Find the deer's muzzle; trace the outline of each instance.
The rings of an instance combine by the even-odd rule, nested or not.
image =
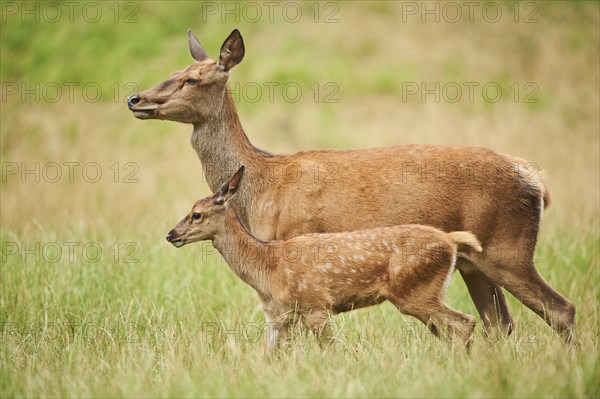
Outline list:
[[[179,237],[177,233],[173,228],[166,236],[166,240],[172,244],[174,246],[178,248],[184,245],[185,243],[184,239]]]
[[[155,113],[157,108],[157,104],[152,104],[144,105],[144,101],[138,92],[137,94],[131,95],[128,99],[127,103],[129,108],[133,113],[136,118],[142,119],[146,119],[152,117]]]

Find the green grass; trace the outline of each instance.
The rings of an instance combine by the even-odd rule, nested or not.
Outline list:
[[[11,95],[0,107],[0,156],[4,166],[50,162],[98,163],[104,173],[99,183],[86,182],[79,173],[71,183],[66,176],[56,183],[34,180],[31,175],[3,175],[0,184],[0,256],[0,397],[498,397],[599,397],[600,249],[600,160],[598,51],[600,18],[598,2],[541,2],[536,24],[513,23],[510,14],[499,23],[439,23],[401,22],[399,2],[339,3],[338,24],[313,23],[309,2],[302,5],[308,17],[295,24],[282,20],[254,23],[202,19],[200,2],[140,2],[135,24],[113,23],[108,13],[111,2],[101,3],[106,16],[93,25],[78,18],[74,23],[21,23],[18,17],[1,23],[0,74],[3,83],[97,82],[104,92],[98,103],[82,101],[81,95],[51,103]],[[209,193],[197,157],[189,145],[190,126],[166,122],[135,120],[123,104],[131,81],[144,90],[191,63],[184,32],[191,27],[212,57],[233,27],[239,27],[247,44],[245,60],[231,72],[231,84],[298,82],[306,93],[297,104],[263,96],[257,102],[239,101],[239,115],[250,138],[257,146],[276,153],[318,148],[358,148],[414,143],[484,146],[532,160],[547,171],[552,204],[544,213],[535,260],[538,270],[552,286],[576,304],[580,346],[575,350],[566,347],[543,321],[508,294],[509,307],[517,326],[511,337],[491,343],[483,337],[480,321],[470,356],[435,339],[412,318],[401,315],[389,304],[336,316],[336,344],[322,351],[311,336],[298,331],[291,345],[277,358],[264,357],[261,335],[264,319],[256,294],[236,278],[210,247],[198,244],[175,250],[163,238],[197,199]],[[401,101],[403,81],[428,84],[452,82],[498,82],[504,93],[501,101],[489,104],[477,95],[474,102]],[[447,303],[473,316],[477,313],[459,276],[453,276]],[[308,87],[317,81],[321,89],[330,81],[340,87],[334,103],[315,102]],[[510,88],[516,81],[523,97],[525,82],[537,83],[539,103],[512,102]],[[126,162],[136,165],[135,183],[123,182]],[[121,167],[118,182],[110,169],[117,161]],[[120,89],[116,101],[110,87],[116,83]],[[94,248],[103,250],[96,262]],[[75,246],[70,260],[67,245]],[[92,243],[91,253],[81,251]]]
[[[132,257],[139,263],[126,263],[123,258],[92,263],[83,261],[76,250],[74,262],[40,263],[10,255],[3,267],[1,380],[3,396],[92,396],[99,397],[122,396],[278,396],[471,397],[510,396],[597,397],[598,339],[597,284],[580,285],[597,277],[597,234],[579,243],[542,245],[538,256],[543,262],[540,268],[559,290],[578,303],[579,350],[569,350],[541,320],[511,298],[510,305],[518,327],[510,338],[488,343],[479,329],[470,356],[433,338],[415,319],[401,315],[388,304],[335,317],[337,342],[323,352],[311,336],[299,335],[278,358],[267,359],[263,354],[263,319],[256,294],[236,277],[209,248],[199,244],[176,251],[159,241],[156,233],[137,233],[140,250]],[[448,301],[454,307],[474,314],[474,309],[457,274],[453,280]],[[111,243],[108,238],[88,237],[105,250]],[[29,240],[48,241],[48,237],[32,235]],[[570,262],[563,265],[556,253]],[[67,238],[58,236],[53,240],[60,243]]]

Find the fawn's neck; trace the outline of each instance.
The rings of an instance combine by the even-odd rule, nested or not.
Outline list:
[[[218,250],[234,272],[245,282],[251,286],[261,294],[268,295],[271,277],[275,270],[275,264],[271,261],[273,256],[273,247],[270,243],[260,241],[251,235],[242,224],[231,207],[228,207],[225,222],[225,228],[212,239],[213,246]]]
[[[226,89],[220,110],[214,116],[194,125],[194,129],[191,138],[191,142],[201,162],[207,182],[213,192],[217,191],[221,184],[234,174],[242,165],[246,166],[246,174],[253,179],[253,185],[243,185],[232,201],[237,214],[244,223],[248,226],[248,212],[255,196],[262,191],[261,183],[261,176],[265,175],[262,170],[265,166],[265,158],[271,155],[258,149],[252,145],[244,132],[238,117],[234,101],[228,89]]]

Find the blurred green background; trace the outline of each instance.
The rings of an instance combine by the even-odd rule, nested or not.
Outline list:
[[[2,269],[0,311],[2,326],[1,385],[4,396],[597,396],[599,307],[598,238],[600,189],[599,92],[600,7],[598,2],[413,2],[195,2],[191,1],[97,2],[2,2],[0,77],[2,83],[0,119]],[[125,98],[150,87],[191,63],[185,30],[191,28],[211,56],[216,57],[223,40],[237,26],[246,42],[246,58],[231,72],[230,87],[234,89],[241,121],[252,143],[270,152],[288,152],[319,148],[359,148],[415,143],[482,146],[528,159],[546,171],[553,205],[544,213],[536,262],[545,279],[577,304],[582,351],[570,354],[540,320],[510,297],[512,315],[526,329],[492,346],[480,337],[470,358],[449,350],[432,338],[404,343],[393,326],[412,321],[386,305],[341,316],[341,345],[323,354],[307,337],[278,363],[262,359],[260,342],[227,339],[206,345],[201,322],[226,323],[263,321],[254,293],[234,277],[215,255],[203,256],[210,248],[198,245],[176,251],[164,241],[164,234],[187,212],[193,201],[208,192],[198,160],[189,143],[190,126],[168,122],[135,120],[126,107]],[[72,261],[48,243],[97,243],[104,253],[93,263],[78,248]],[[477,314],[459,277],[454,277],[447,301],[465,312]],[[21,252],[38,244],[40,259]],[[84,326],[101,325],[90,340]],[[100,169],[101,177],[93,182],[89,174]],[[138,339],[134,344],[122,338],[131,334]],[[75,166],[72,180],[66,162]],[[62,175],[55,180],[55,162]]]

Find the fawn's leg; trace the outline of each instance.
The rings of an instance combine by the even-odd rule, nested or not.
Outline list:
[[[266,351],[268,355],[276,351],[284,341],[288,338],[290,325],[292,321],[290,318],[290,312],[286,312],[275,304],[268,300],[263,298],[261,298],[266,321],[265,335]]]
[[[471,343],[473,331],[475,326],[475,318],[450,308],[441,302],[434,300],[417,304],[411,300],[407,302],[403,300],[399,301],[393,299],[389,299],[402,313],[413,316],[425,323],[432,333],[441,339],[451,343],[459,342],[469,347]]]
[[[266,350],[268,354],[275,352],[288,337],[289,327],[289,323],[285,322],[281,322],[270,320],[267,316],[267,323],[265,332]]]
[[[311,330],[317,339],[320,345],[332,343],[333,341],[332,336],[333,332],[329,318],[329,315],[326,311],[314,310],[309,313],[304,315],[303,316],[304,320],[309,329]]]
[[[403,260],[399,257],[390,258],[390,295],[389,300],[403,313],[416,317],[428,326],[434,335],[447,339],[452,342],[460,341],[468,347],[470,343],[475,323],[475,318],[448,307],[442,302],[444,294],[444,286],[447,279],[451,277],[449,273],[454,262],[452,250],[441,252],[431,259],[424,259],[420,257],[412,261]]]

